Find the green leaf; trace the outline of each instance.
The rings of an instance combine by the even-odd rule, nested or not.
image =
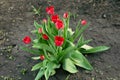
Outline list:
[[[86,25],[81,27],[79,31],[79,29],[76,31],[75,32],[73,36],[73,37],[74,41],[73,39],[74,42],[76,38],[82,34],[89,25],[91,23],[89,23]]]
[[[39,31],[37,30],[32,30],[31,33],[37,33]]]
[[[81,35],[78,41],[76,46],[79,48],[80,48],[85,45],[92,41],[91,39],[89,40],[84,40],[84,39],[83,35]]]
[[[50,71],[47,69],[46,69],[44,74],[45,76],[45,80],[48,80],[50,76]]]
[[[75,30],[74,36],[77,35],[77,34],[79,31],[81,20],[79,20]]]
[[[62,59],[69,55],[70,52],[72,51],[77,47],[71,46],[69,47],[61,52],[61,53],[58,54],[58,61],[64,60]]]
[[[50,47],[46,44],[40,43],[41,44],[37,43],[39,44],[35,44],[32,46],[33,48],[44,49],[52,53],[54,53],[54,49]]]
[[[38,43],[39,41],[39,39],[34,39],[33,41],[34,43]]]
[[[36,77],[35,76],[35,80],[39,80],[44,74],[44,69],[40,69]]]
[[[37,9],[33,6],[32,6],[34,14],[36,14],[40,16],[40,9],[41,8]]]
[[[82,43],[83,45],[84,39],[83,35],[82,34],[78,40],[77,45],[77,47],[81,45]]]
[[[51,76],[55,75],[56,71],[54,69],[51,73]]]
[[[63,48],[64,49],[65,49],[72,46],[74,47],[76,45],[74,43],[68,40],[66,40],[66,44],[62,44],[64,45]]]
[[[75,65],[73,63],[69,58],[65,59],[63,62],[63,66],[62,66],[64,70],[65,70],[71,73],[75,73],[79,71],[77,70]]]
[[[111,47],[103,46],[99,46],[97,47],[96,47],[89,49],[83,51],[84,54],[94,53],[99,52],[101,52],[109,49]]]
[[[78,51],[77,50],[72,52],[71,53],[71,59],[74,63],[75,65],[79,66],[88,70],[92,70],[93,68],[89,63],[87,59]]]
[[[21,49],[32,54],[39,55],[44,52],[40,50],[33,50],[26,47],[20,47],[20,49]]]
[[[36,29],[38,29],[43,26],[39,24],[35,21],[34,20],[34,25]]]
[[[41,62],[33,66],[31,71],[34,71],[41,68],[43,63]]]
[[[48,62],[47,65],[47,70],[46,68],[44,75],[45,73],[45,76],[46,80],[48,80],[50,76],[54,74],[53,72],[54,70],[55,69],[60,67],[60,65],[53,62]]]
[[[72,40],[73,37],[71,36],[74,34],[74,30],[73,32],[71,28],[68,28],[68,30],[67,35],[68,33],[67,38],[70,40]]]
[[[70,75],[68,75],[65,80],[69,80]]]

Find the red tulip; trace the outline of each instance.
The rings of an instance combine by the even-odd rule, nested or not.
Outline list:
[[[23,41],[25,44],[29,44],[31,42],[31,38],[29,36],[25,36],[23,39]]]
[[[55,14],[51,16],[51,19],[55,24],[56,22],[59,18],[60,17],[56,14]]]
[[[68,12],[66,12],[63,14],[63,18],[66,18],[64,19],[68,18]]]
[[[53,15],[54,13],[54,6],[50,6],[46,8],[47,15],[48,14]]]
[[[87,21],[86,20],[82,20],[81,23],[82,25],[86,25],[87,23]]]
[[[59,31],[59,29],[63,29],[64,27],[64,25],[62,21],[61,20],[57,20],[55,24],[56,27]]]
[[[62,46],[63,42],[64,42],[64,38],[60,36],[55,36],[55,45],[58,46]]]
[[[44,40],[48,40],[50,38],[45,34],[42,35],[42,36]]]
[[[45,59],[44,55],[40,55],[40,60],[44,60]]]
[[[39,28],[38,31],[38,33],[42,33],[42,28]]]

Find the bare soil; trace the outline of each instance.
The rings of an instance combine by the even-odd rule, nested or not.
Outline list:
[[[93,65],[94,69],[93,71],[88,71],[81,69],[83,68],[78,68],[79,72],[75,74],[70,74],[69,80],[120,80],[120,1],[118,0],[0,0],[0,80],[34,80],[35,75],[36,77],[36,72],[31,72],[31,68],[36,62],[31,59],[32,55],[21,50],[19,46],[24,45],[22,42],[22,38],[26,35],[33,36],[30,31],[34,29],[33,22],[35,20],[39,21],[46,17],[46,15],[45,10],[46,6],[53,5],[55,6],[55,11],[62,16],[63,13],[67,11],[71,12],[72,15],[71,20],[70,26],[74,31],[76,25],[80,18],[81,19],[85,19],[91,23],[90,27],[88,28],[84,34],[87,40],[88,39],[92,38],[93,39],[92,43],[89,44],[93,46],[103,45],[110,46],[110,50],[101,53],[89,55],[86,55],[92,65]],[[58,69],[56,75],[50,78],[50,80],[65,80],[65,79],[69,74],[61,69]],[[35,15],[31,6],[35,6],[36,8],[40,8],[40,15]]]

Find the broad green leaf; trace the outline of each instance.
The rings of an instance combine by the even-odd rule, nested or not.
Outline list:
[[[41,68],[43,64],[42,62],[39,63],[33,66],[31,71],[34,71]]]
[[[55,75],[56,71],[54,70],[52,71],[50,76],[51,76]]]
[[[76,49],[76,47],[72,42],[67,40],[66,42],[67,42],[64,48],[66,49],[62,49],[64,50],[62,52],[58,54],[58,61],[60,61],[64,58],[70,55],[69,54],[69,53],[74,50]]]
[[[49,69],[46,69],[44,74],[45,76],[45,80],[48,80],[50,76],[50,72]]]
[[[46,80],[48,80],[48,78],[52,75],[53,75],[54,68],[55,69],[60,67],[60,65],[55,64],[57,63],[52,62],[48,62],[47,65],[47,70],[46,68],[44,75],[45,73],[45,76]]]
[[[77,48],[72,46],[70,47],[69,47],[61,52],[61,53],[58,54],[58,61],[64,60],[62,59],[64,58],[66,58],[64,57],[69,56],[70,52],[74,50],[75,49]]]
[[[109,49],[109,47],[105,46],[99,46],[97,47],[96,47],[89,49],[83,51],[84,54],[94,53],[99,52],[101,52]]]
[[[80,52],[76,50],[77,51],[72,51],[71,54],[71,59],[74,63],[75,65],[79,66],[88,70],[92,70],[93,69],[91,65],[90,65],[88,61]]]
[[[44,74],[44,69],[40,69],[36,77],[35,76],[35,80],[39,80]]]
[[[39,44],[35,44],[32,46],[33,48],[44,49],[50,52],[54,53],[54,49],[50,47],[46,44],[40,43],[42,44],[37,43]]]
[[[68,58],[63,61],[63,66],[62,66],[64,70],[65,70],[71,73],[74,73],[78,72],[77,68],[76,67],[72,61]]]
[[[39,55],[43,53],[43,51],[37,50],[33,50],[26,47],[20,47],[21,49],[32,54]]]
[[[34,25],[36,29],[38,29],[43,26],[39,24],[35,21],[34,20]]]

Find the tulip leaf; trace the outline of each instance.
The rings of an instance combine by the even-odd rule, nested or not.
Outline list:
[[[36,77],[35,76],[35,80],[39,80],[44,74],[44,69],[40,69]]]
[[[34,71],[41,68],[43,64],[42,62],[39,63],[33,66],[31,71]]]
[[[33,41],[34,43],[38,43],[39,41],[39,39],[34,39]]]
[[[30,49],[26,47],[20,47],[21,49],[32,54],[39,55],[43,53],[43,51],[41,50],[36,50]]]
[[[77,43],[77,47],[80,47],[84,45],[84,44],[88,44],[91,40],[92,42],[91,38],[90,40],[85,40],[82,34],[81,35]]]
[[[89,49],[83,51],[84,54],[94,53],[99,52],[101,52],[109,49],[109,47],[105,46],[99,46],[97,47],[96,47]]]
[[[59,66],[61,65],[57,65],[57,64],[52,62],[48,62],[47,65],[47,69],[46,69],[44,74],[46,79],[47,80],[48,80],[49,77],[55,73],[53,73],[54,69],[61,67]]]
[[[74,41],[73,39],[74,42],[75,40],[75,39],[83,33],[90,23],[86,24],[86,25],[81,27],[81,28],[76,31],[75,32],[73,36]]]
[[[58,54],[59,59],[58,60],[60,61],[64,59],[62,58],[66,58],[66,56],[68,56],[70,52],[74,50],[76,48],[72,46],[70,47],[69,47],[61,52],[61,53]]]
[[[37,30],[32,30],[31,33],[37,33],[39,31]]]
[[[46,69],[44,74],[45,76],[45,80],[49,80],[48,79],[50,76],[50,70],[48,69]]]
[[[35,21],[34,20],[34,25],[37,30],[41,27],[43,26],[39,24]]]
[[[79,66],[88,70],[92,70],[93,68],[89,63],[87,59],[78,51],[77,50],[72,52],[71,53],[71,59],[74,63],[75,65]]]
[[[66,59],[64,59],[63,64],[63,66],[62,66],[64,70],[65,70],[71,73],[75,73],[78,72],[77,68],[76,67],[72,61],[68,58]]]
[[[36,44],[35,44],[32,46],[33,48],[44,49],[50,52],[54,53],[54,49],[50,47],[46,44],[40,43],[41,44],[38,43]]]

